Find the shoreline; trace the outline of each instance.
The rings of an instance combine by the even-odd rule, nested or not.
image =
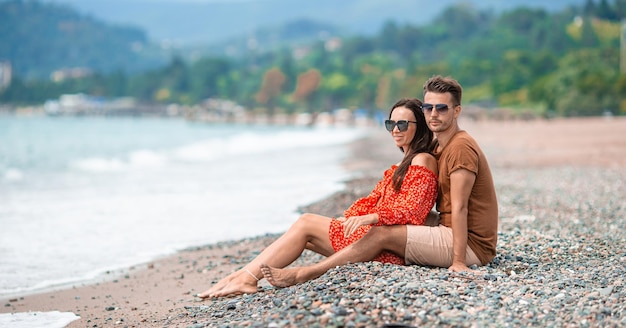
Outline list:
[[[187,267],[180,269],[182,262],[196,262],[203,258],[212,258],[219,262],[219,256],[213,253],[223,254],[234,247],[241,248],[247,244],[246,249],[252,251],[262,249],[280,235],[268,233],[264,235],[252,236],[209,244],[189,247],[168,255],[163,255],[146,262],[100,273],[94,278],[76,282],[64,283],[29,291],[12,293],[0,296],[1,307],[0,313],[16,313],[57,311],[74,313],[82,318],[69,324],[68,327],[78,327],[85,326],[85,321],[90,322],[99,321],[100,317],[90,314],[100,308],[98,304],[103,297],[89,296],[94,290],[105,290],[110,292],[110,297],[120,288],[127,289],[130,285],[119,285],[130,280],[139,281],[152,279],[153,275],[159,275],[169,267],[176,267],[175,271],[186,271],[173,277],[172,281],[180,280],[182,282],[186,275],[197,274],[208,275],[207,278],[215,280],[215,276],[225,275],[229,272],[221,266],[234,268],[238,266],[231,263],[222,263],[218,272],[209,273],[206,268],[195,272]],[[373,180],[364,172],[372,163],[363,163],[368,160],[360,158],[354,162],[349,160],[343,164],[349,172],[356,171],[362,172],[340,183],[353,186],[336,192],[308,205],[297,207],[296,212],[302,212],[315,209],[315,213],[332,216],[333,208],[342,208],[339,214],[354,200],[349,197],[362,197],[368,193],[377,179]],[[349,152],[354,153],[356,148],[369,147],[366,140],[386,137],[387,133],[374,131],[346,146]],[[190,289],[179,294],[188,297],[209,287],[211,283],[200,276],[201,280],[189,285]],[[338,194],[344,193],[350,189],[349,196],[344,198],[346,205],[340,205],[344,202],[328,202],[328,199],[336,198]],[[123,299],[133,298],[128,294],[137,290],[126,290],[116,297]],[[357,184],[364,185],[360,195],[355,195],[354,188]],[[81,309],[80,303],[93,305],[88,315],[84,314],[89,305]],[[382,160],[381,167],[391,166],[392,160]],[[183,260],[182,257],[199,255],[197,260]],[[392,152],[401,158],[401,153],[390,144]],[[174,285],[167,284],[168,289],[181,287],[179,282]],[[322,203],[333,204],[332,208],[327,206],[320,208]],[[114,307],[118,312],[121,307],[113,305],[104,309]],[[170,310],[170,305],[160,310],[166,312]],[[138,326],[146,325],[147,320],[143,320]],[[110,318],[105,318],[104,324],[109,324]],[[137,311],[139,307],[132,307],[130,311]],[[379,175],[382,169],[375,169]],[[70,306],[57,306],[70,303]],[[172,301],[171,307],[178,303]],[[356,154],[362,154],[358,148]],[[191,296],[189,302],[195,302]],[[170,302],[169,298],[161,302]],[[154,304],[148,307],[153,310]],[[111,304],[120,304],[113,301]]]
[[[0,170],[0,195],[6,195],[3,222],[7,224],[3,236],[4,256],[0,298],[37,293],[100,278],[103,272],[113,272],[166,255],[170,255],[181,249],[227,239],[249,237],[260,233],[284,231],[296,216],[297,206],[311,202],[342,188],[341,182],[350,175],[340,166],[349,142],[366,134],[366,129],[346,128],[248,127],[232,132],[232,126],[200,126],[165,120],[105,120],[86,118],[59,121],[53,117],[40,120],[14,119],[3,121],[10,126],[6,140],[16,145],[4,151],[8,156]],[[100,150],[101,131],[117,131],[105,148]],[[219,223],[224,218],[236,219],[242,226]],[[214,221],[210,230],[192,228]],[[44,140],[38,130],[57,137]],[[244,197],[248,206],[238,206]],[[155,131],[169,131],[170,136]],[[254,160],[253,167],[245,160]],[[268,222],[256,227],[258,221]],[[23,243],[27,235],[29,242]]]
[[[336,319],[358,321],[358,315],[368,316],[362,326],[385,322],[402,322],[412,324],[462,325],[472,321],[488,324],[505,323],[506,317],[491,313],[494,321],[482,321],[481,305],[464,306],[461,312],[446,309],[442,303],[460,296],[458,290],[483,290],[481,294],[467,294],[476,299],[487,298],[482,305],[492,304],[491,294],[514,287],[510,294],[500,293],[499,307],[505,306],[520,324],[534,321],[515,309],[516,305],[536,314],[533,318],[552,319],[555,324],[589,326],[612,326],[626,323],[624,304],[619,302],[626,294],[623,277],[626,264],[626,254],[611,254],[611,247],[626,248],[623,199],[626,195],[617,185],[626,174],[618,171],[626,165],[626,119],[618,118],[609,121],[598,118],[539,122],[460,122],[461,126],[476,138],[488,157],[497,184],[501,218],[498,262],[478,269],[490,279],[471,280],[457,275],[450,275],[443,269],[385,266],[371,262],[337,268],[312,282],[284,289],[274,289],[262,280],[260,293],[233,298],[199,302],[191,296],[207,288],[214,282],[242,265],[275,239],[278,235],[265,235],[190,248],[136,267],[109,281],[17,297],[12,301],[2,299],[2,313],[37,311],[70,311],[81,317],[67,327],[144,326],[188,327],[197,324],[201,327],[229,323],[244,326],[288,320],[293,325],[304,317],[310,323],[326,324]],[[332,216],[369,191],[385,169],[402,157],[392,144],[384,131],[350,144],[352,156],[345,164],[348,170],[360,173],[345,183],[345,189],[304,207],[299,210]],[[413,305],[370,307],[357,294],[374,294],[380,280],[395,276],[395,280],[386,281],[386,290],[398,290],[411,295],[413,288],[421,290],[416,297],[444,288],[446,292],[423,301],[417,308]],[[578,306],[589,311],[578,316],[566,307],[559,310],[543,309],[543,303],[576,307],[576,299],[584,299],[586,303]],[[319,260],[319,256],[307,251],[295,264],[301,265]],[[424,278],[408,290],[404,277],[408,274]],[[603,204],[602,211],[581,207],[582,199],[592,204]],[[336,304],[325,296],[342,295],[348,304]],[[603,222],[594,219],[600,212],[614,215]],[[548,288],[560,281],[565,285],[556,292],[547,292]],[[608,274],[613,280],[595,280],[591,274]],[[336,284],[342,288],[318,291],[318,286]],[[555,153],[543,145],[548,141],[561,147]],[[261,315],[245,317],[250,309],[260,311]],[[346,285],[340,281],[351,281],[351,276],[358,276],[357,282]],[[312,305],[297,296],[305,294],[312,299]],[[404,320],[398,309],[413,313]],[[336,306],[354,309],[344,315]],[[607,156],[601,157],[589,156],[599,151]],[[432,309],[441,297],[436,313],[426,309]],[[587,248],[597,251],[599,262]],[[607,192],[599,195],[597,191],[602,185]],[[577,263],[582,270],[570,267],[569,263]],[[547,299],[536,296],[542,289]],[[610,239],[612,243],[598,244],[603,239]],[[585,287],[566,282],[576,280]],[[575,189],[577,193],[567,194],[569,189]],[[582,252],[574,254],[572,247]],[[565,140],[557,139],[567,133]]]

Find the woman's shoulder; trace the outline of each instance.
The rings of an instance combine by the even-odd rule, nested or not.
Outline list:
[[[416,165],[427,166],[424,164],[432,164],[436,165],[437,164],[437,160],[436,159],[432,154],[423,152],[424,153],[420,153],[416,154],[412,160],[411,165]]]
[[[422,167],[427,169],[433,172],[433,173],[438,174],[438,166],[436,158],[431,154],[429,153],[419,153],[412,159],[411,166]]]

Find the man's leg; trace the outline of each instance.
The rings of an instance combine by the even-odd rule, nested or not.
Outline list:
[[[413,264],[425,266],[431,266],[448,268],[452,265],[453,243],[453,238],[452,229],[441,225],[432,227],[428,226],[407,226],[407,232],[405,261],[409,264]],[[466,260],[467,265],[480,265],[480,261],[470,247],[467,245]]]
[[[275,268],[262,263],[261,270],[265,278],[273,285],[277,287],[287,287],[319,277],[330,269],[334,267],[351,263],[370,261],[374,259],[383,251],[388,251],[404,258],[407,237],[406,226],[402,225],[395,225],[391,226],[373,226],[364,237],[350,245],[317,263],[309,266],[289,268]]]

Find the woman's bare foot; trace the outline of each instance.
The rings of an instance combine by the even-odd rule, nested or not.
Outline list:
[[[224,288],[238,273],[238,272],[231,273],[231,274],[217,282],[217,283],[207,290],[203,292],[196,295],[197,296],[201,298],[205,298],[210,297],[210,295]]]
[[[267,279],[269,283],[276,287],[282,288],[292,286],[298,283],[306,281],[306,279],[302,281],[298,281],[299,268],[283,268],[285,269],[275,268],[271,267],[265,264],[261,264],[261,271],[265,279]]]
[[[257,284],[259,279],[244,269],[241,269],[220,280],[217,284],[213,286],[209,289],[196,295],[201,298],[212,298],[255,293],[258,291]]]

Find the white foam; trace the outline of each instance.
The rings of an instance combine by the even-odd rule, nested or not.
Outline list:
[[[363,135],[361,131],[348,129],[338,130],[318,128],[309,130],[287,131],[271,134],[245,132],[222,138],[215,138],[199,141],[173,149],[157,151],[142,149],[133,151],[122,157],[92,157],[79,159],[72,162],[69,166],[80,170],[93,173],[104,172],[118,172],[128,170],[155,167],[161,167],[171,161],[190,162],[207,162],[225,158],[229,156],[245,154],[258,154],[280,150],[287,150],[305,147],[315,147],[342,144],[352,141]]]
[[[9,168],[4,174],[4,179],[8,181],[18,181],[22,180],[24,175],[23,174],[20,170],[12,168]]]
[[[119,172],[132,169],[139,169],[155,167],[162,167],[167,161],[165,154],[149,150],[138,150],[130,153],[126,159],[115,157],[112,158],[96,157],[85,158],[74,161],[70,166],[80,170],[93,173],[104,172]]]
[[[67,312],[52,311],[50,312],[30,312],[8,313],[0,314],[0,327],[23,328],[36,328],[43,327],[54,328],[58,327],[61,328],[66,326],[70,323],[81,318],[73,313]]]
[[[194,162],[210,161],[232,155],[249,154],[257,154],[281,150],[288,150],[303,147],[315,147],[342,144],[352,141],[363,135],[363,133],[353,130],[333,130],[332,133],[324,133],[326,129],[309,129],[311,130],[290,131],[286,131],[274,134],[244,133],[221,139],[213,139],[201,141],[181,147],[173,151],[173,156],[178,160]]]
[[[164,154],[159,153],[154,151],[146,150],[140,150],[134,152],[130,154],[129,159],[130,166],[134,168],[159,167],[162,166],[167,160]]]
[[[94,157],[82,159],[77,161],[71,165],[77,169],[89,172],[103,172],[120,171],[124,170],[127,166],[123,161],[117,158],[101,158]]]

